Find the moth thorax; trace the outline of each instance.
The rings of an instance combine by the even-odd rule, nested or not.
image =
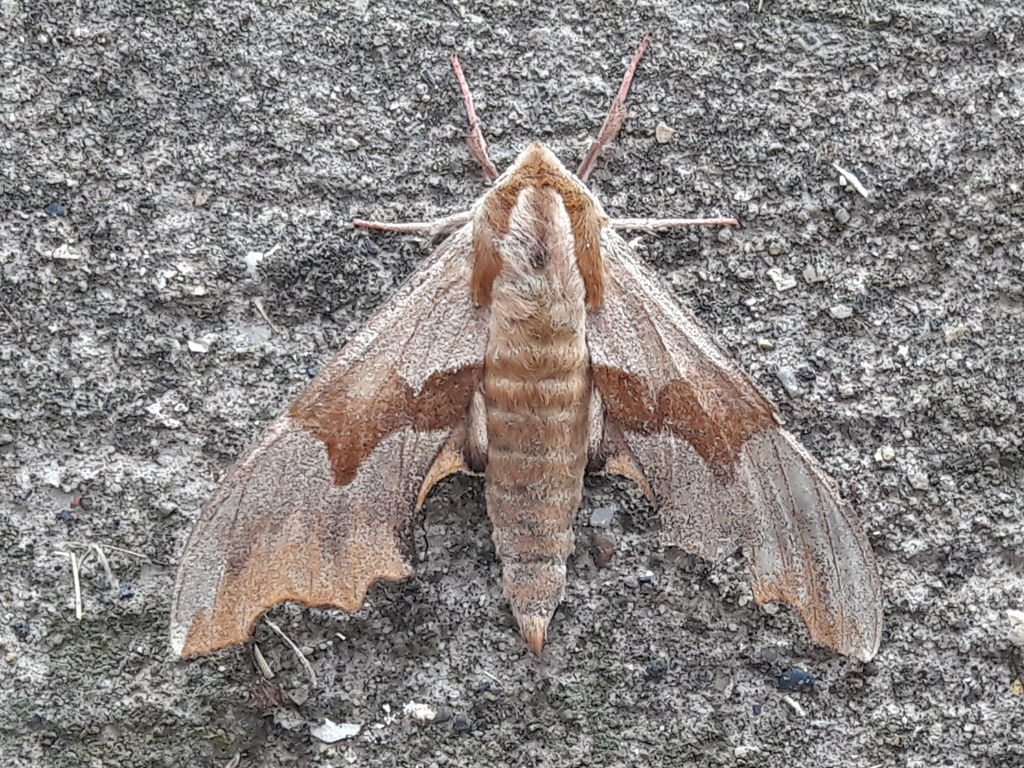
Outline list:
[[[562,198],[555,190],[548,187],[528,187],[521,190],[509,216],[508,232],[500,239],[499,249],[507,266],[523,272],[549,270],[553,277],[561,277],[563,281],[575,268],[575,248],[568,215]]]

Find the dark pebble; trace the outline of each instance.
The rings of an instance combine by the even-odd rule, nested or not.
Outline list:
[[[798,691],[808,691],[812,689],[814,684],[814,680],[812,674],[801,668],[795,667],[787,670],[781,674],[778,680],[778,687],[783,690]]]
[[[23,642],[27,641],[31,631],[31,625],[26,622],[15,622],[12,627],[14,633],[17,639]]]
[[[645,670],[647,675],[651,680],[658,681],[663,680],[667,674],[668,670],[668,663],[666,659],[662,658],[657,658],[648,662]]]
[[[59,512],[56,516],[57,520],[62,522],[69,523],[74,520],[74,516],[72,512],[66,510]]]
[[[61,216],[65,216],[67,212],[65,207],[58,202],[51,202],[43,209],[46,214],[54,217]]]
[[[119,588],[118,593],[118,597],[122,599],[131,599],[134,595],[134,590],[130,585],[124,584]]]
[[[452,722],[454,731],[465,731],[469,730],[471,726],[469,718],[464,713],[459,713],[454,716]]]

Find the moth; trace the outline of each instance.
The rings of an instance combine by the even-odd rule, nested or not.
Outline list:
[[[456,472],[483,474],[494,547],[501,562],[503,589],[527,646],[540,653],[552,615],[562,600],[585,472],[615,473],[633,479],[661,515],[665,541],[714,562],[742,548],[748,559],[756,601],[784,600],[797,608],[814,640],[843,654],[870,660],[880,644],[881,590],[871,547],[855,515],[811,455],[782,426],[778,411],[682,304],[637,257],[617,230],[699,224],[736,224],[732,219],[610,219],[586,184],[600,150],[614,138],[626,114],[625,99],[649,36],[636,51],[602,128],[574,175],[541,143],[531,143],[501,175],[490,160],[461,65],[451,57],[470,123],[469,148],[493,184],[469,211],[433,223],[399,224],[357,221],[356,225],[445,235],[445,239],[229,471],[205,506],[184,548],[174,590],[170,632],[173,651],[184,656],[204,653],[247,639],[262,612],[284,600],[357,611],[374,581],[404,579],[413,573],[411,532],[417,512],[437,481]]]

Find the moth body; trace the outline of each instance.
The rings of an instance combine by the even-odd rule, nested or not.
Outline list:
[[[501,265],[490,289],[490,318],[482,381],[488,445],[485,474],[485,497],[496,551],[502,562],[503,589],[528,645],[535,651],[541,650],[548,621],[562,598],[566,581],[566,561],[574,546],[572,523],[580,502],[587,457],[589,412],[592,386],[586,340],[586,290],[576,260],[576,249],[566,205],[556,188],[541,184],[524,184],[510,204],[507,233],[495,235],[494,251]],[[550,165],[554,158],[540,146],[528,150],[520,166],[538,156]],[[510,175],[513,181],[522,168],[516,166]],[[551,172],[568,173],[552,165]]]

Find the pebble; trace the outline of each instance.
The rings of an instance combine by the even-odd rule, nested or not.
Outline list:
[[[457,731],[467,731],[470,729],[471,725],[469,718],[463,713],[458,713],[453,717],[452,724],[453,729]]]
[[[877,461],[891,462],[895,460],[896,456],[895,450],[890,446],[886,445],[879,448],[875,455]]]
[[[310,728],[310,732],[312,736],[325,743],[332,743],[351,738],[359,734],[362,726],[354,723],[336,723],[329,719],[325,719],[324,723]]]
[[[305,685],[302,685],[286,692],[288,697],[293,703],[299,706],[303,705],[309,700],[310,694],[309,686]]]
[[[970,334],[970,330],[967,326],[945,326],[943,333],[945,344],[952,344],[966,337]]]
[[[784,273],[781,268],[775,267],[767,270],[767,274],[774,284],[777,290],[782,291],[790,289],[796,286],[797,281],[794,275]]]
[[[803,669],[798,667],[794,667],[787,670],[780,675],[778,679],[778,688],[782,690],[801,691],[808,691],[812,689],[814,685],[814,679],[812,674]]]
[[[909,484],[916,490],[927,490],[931,484],[928,475],[923,469],[915,467],[908,470],[907,477]]]
[[[847,224],[850,220],[851,216],[849,212],[844,208],[840,208],[835,211],[835,216],[836,220],[843,224]]]
[[[354,151],[359,149],[360,145],[359,141],[354,138],[350,137],[345,139],[342,143],[343,149],[347,151]]]
[[[851,306],[843,303],[832,306],[829,311],[832,317],[836,319],[848,319],[853,316],[853,310]]]
[[[771,350],[775,348],[775,345],[773,341],[769,339],[763,337],[759,337],[756,342],[758,348],[764,350]]]
[[[403,706],[403,713],[409,717],[415,722],[422,724],[434,723],[438,718],[438,714],[436,709],[426,704],[410,701]]]
[[[593,527],[606,528],[610,526],[613,521],[616,507],[606,506],[596,508],[591,511],[589,521],[589,525]]]
[[[1010,629],[1007,635],[1008,639],[1016,646],[1024,647],[1024,611],[1015,609],[1006,609],[1006,617],[1010,624]]]
[[[656,141],[660,144],[666,144],[671,140],[676,130],[667,125],[663,122],[659,122],[655,129],[655,135]]]
[[[654,579],[654,573],[649,570],[640,570],[637,575],[637,580],[638,584],[649,584],[653,583]]]
[[[67,212],[66,208],[60,203],[55,201],[48,204],[43,210],[47,214],[54,217],[65,216]]]
[[[645,672],[648,678],[655,681],[663,680],[667,674],[669,666],[667,660],[659,657],[648,662],[645,667]]]
[[[781,366],[776,372],[776,376],[789,396],[792,397],[799,397],[802,393],[800,385],[792,368],[788,366]]]
[[[813,265],[807,265],[802,272],[802,276],[807,283],[811,284],[823,282],[827,279],[827,275],[819,268]]]

